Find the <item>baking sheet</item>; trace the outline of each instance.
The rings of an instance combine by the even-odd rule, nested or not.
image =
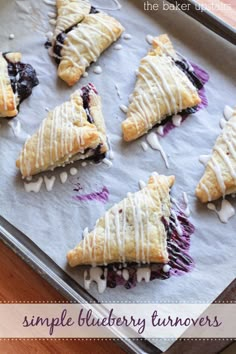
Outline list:
[[[213,301],[235,277],[236,269],[235,253],[236,249],[235,229],[236,218],[231,219],[227,225],[222,225],[214,214],[198,203],[194,195],[194,190],[205,168],[198,162],[199,155],[209,153],[220,130],[219,124],[225,104],[235,105],[235,85],[236,73],[235,56],[236,52],[233,46],[179,11],[143,12],[143,1],[121,1],[122,10],[109,12],[120,20],[132,36],[131,41],[119,40],[124,49],[118,51],[112,46],[97,62],[104,69],[101,75],[93,74],[93,65],[89,70],[89,77],[82,80],[71,89],[57,79],[56,66],[44,48],[45,34],[51,27],[48,23],[48,13],[55,9],[43,3],[30,0],[19,0],[13,1],[1,0],[0,16],[1,20],[1,51],[22,51],[23,61],[31,63],[35,67],[41,84],[34,89],[32,96],[22,104],[20,113],[16,119],[22,124],[20,134],[16,137],[6,120],[1,122],[0,135],[0,214],[28,236],[62,268],[83,285],[83,269],[70,270],[66,264],[65,254],[80,241],[84,227],[92,228],[96,220],[110,207],[131,192],[138,190],[138,182],[141,178],[145,182],[153,171],[165,174],[176,174],[176,183],[172,194],[177,198],[181,197],[183,191],[188,193],[192,212],[191,218],[196,227],[196,232],[192,239],[191,254],[197,265],[193,272],[182,277],[174,277],[165,281],[156,280],[147,284],[141,284],[130,290],[120,287],[109,289],[100,296],[94,285],[90,293],[100,301],[150,301],[154,302],[169,301]],[[173,129],[161,142],[169,158],[170,168],[167,169],[159,153],[150,149],[146,154],[139,145],[146,137],[127,145],[121,141],[121,122],[125,118],[119,107],[120,103],[127,104],[135,82],[135,72],[140,60],[146,53],[149,47],[145,40],[147,33],[154,35],[165,33],[169,34],[179,52],[204,68],[210,75],[210,81],[206,87],[209,104],[208,108],[187,119],[180,128]],[[108,132],[115,156],[112,169],[105,165],[81,167],[79,162],[74,165],[80,169],[77,176],[71,176],[66,184],[62,185],[59,180],[60,169],[46,175],[55,175],[57,179],[54,188],[49,194],[43,186],[39,194],[25,192],[23,182],[15,166],[15,162],[27,135],[35,131],[46,114],[45,108],[51,109],[67,99],[74,90],[90,81],[94,83],[102,97],[105,118]],[[72,199],[77,193],[73,189],[78,182],[83,189],[83,194],[101,191],[105,186],[109,191],[109,201],[105,204],[98,201],[80,202]],[[92,3],[111,7],[114,2],[97,0]],[[158,341],[156,345],[163,350],[169,346],[168,342],[162,343]],[[122,100],[117,95],[115,84],[120,88]],[[15,38],[12,42],[8,38],[10,33],[15,33]],[[232,200],[232,204],[236,207],[236,200]],[[64,169],[68,172],[71,166]]]

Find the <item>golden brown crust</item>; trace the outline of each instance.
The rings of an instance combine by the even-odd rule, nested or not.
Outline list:
[[[53,111],[49,112],[47,116],[43,121],[38,131],[26,142],[18,160],[17,159],[16,165],[21,171],[23,177],[28,177],[36,174],[71,162],[79,159],[83,159],[94,154],[96,149],[101,146],[100,153],[105,153],[108,149],[106,139],[105,126],[103,117],[100,97],[94,92],[95,88],[90,84],[91,89],[89,95],[93,108],[89,113],[95,116],[94,123],[88,123],[86,111],[84,110],[81,90],[77,90],[71,97],[70,101],[64,103],[60,106],[56,107]]]
[[[196,189],[196,195],[202,203],[204,203],[216,200],[225,195],[235,193],[236,191],[236,155],[235,151],[236,143],[236,109],[232,117],[229,121],[228,121],[219,137],[217,139],[210,158],[207,164],[204,174],[199,183]]]
[[[86,15],[88,15],[90,11],[91,7],[90,2],[87,0],[57,0],[57,18],[56,27],[54,33],[54,40],[55,42],[57,36],[61,33],[66,31],[70,28],[76,25],[82,21]]]
[[[167,242],[167,233],[163,221],[163,217],[169,224],[170,210],[170,189],[174,182],[174,177],[159,176],[157,174],[150,178],[147,186],[140,191],[133,194],[129,194],[129,196],[106,212],[105,216],[99,219],[94,230],[86,236],[74,250],[68,252],[67,257],[69,264],[73,267],[77,265],[88,264],[93,264],[104,265],[117,262],[139,262],[148,263],[153,262],[160,263],[164,263],[168,262]]]
[[[162,35],[153,39],[153,45],[147,56],[143,58],[140,65],[135,88],[133,94],[133,98],[127,113],[127,118],[122,124],[123,135],[125,141],[129,141],[134,140],[143,135],[155,125],[158,124],[168,116],[178,113],[187,108],[193,107],[199,104],[201,100],[196,89],[185,74],[176,66],[173,60],[176,55],[172,44],[167,35]]]
[[[112,17],[104,13],[99,13],[95,14],[91,14],[84,17],[83,21],[76,26],[73,30],[68,33],[61,51],[61,60],[58,69],[58,76],[70,86],[74,85],[81,77],[85,72],[86,68],[90,65],[91,62],[95,62],[101,54],[106,49],[115,41],[120,37],[124,29],[118,21]]]
[[[18,113],[17,107],[18,101],[17,103],[17,98],[14,93],[12,88],[10,78],[8,72],[8,65],[7,61],[2,54],[1,52],[0,54],[0,117],[15,117]],[[6,54],[6,56],[9,61],[13,62],[13,63],[18,61],[21,60],[21,54],[19,53],[10,53]]]

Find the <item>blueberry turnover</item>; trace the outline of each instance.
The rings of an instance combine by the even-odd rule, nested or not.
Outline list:
[[[15,117],[18,113],[19,106],[22,101],[31,95],[33,87],[39,84],[35,71],[31,65],[22,63],[21,60],[21,53],[10,53],[0,53],[0,117],[4,117],[9,118]]]
[[[89,158],[95,159],[96,161],[103,158],[108,148],[106,137],[104,118],[102,112],[101,99],[92,83],[71,95],[70,101],[64,103],[48,113],[47,117],[43,120],[38,131],[27,140],[16,163],[17,167],[21,170],[22,176],[25,178],[47,170],[51,170],[57,167],[66,165],[74,161]]]
[[[68,252],[67,257],[68,262],[71,267],[79,265],[91,265],[91,269],[86,269],[84,274],[85,288],[89,289],[91,282],[95,281],[98,285],[98,291],[103,292],[106,287],[114,288],[118,285],[123,285],[128,289],[133,287],[144,278],[146,282],[156,279],[166,280],[172,275],[181,275],[192,270],[194,263],[188,252],[190,245],[190,237],[194,231],[194,227],[188,220],[187,216],[178,205],[177,201],[170,196],[171,189],[175,180],[174,176],[168,177],[154,173],[150,178],[148,184],[141,190],[133,194],[129,193],[126,198],[107,211],[104,216],[97,220],[94,230],[90,232],[85,231],[83,239],[76,248]]]
[[[85,72],[86,68],[93,62],[96,62],[100,55],[104,51],[114,42],[119,38],[124,30],[122,26],[117,20],[103,12],[100,12],[90,5],[89,1],[81,0],[57,0],[57,4],[58,16],[53,41],[53,54],[58,64],[58,76],[70,86],[74,85],[81,77]]]
[[[236,192],[236,110],[234,110],[232,116],[226,124],[221,134],[217,139],[211,155],[206,165],[206,169],[204,174],[198,185],[196,190],[196,194],[200,201],[204,203],[216,200],[227,195],[232,194]]]
[[[163,218],[169,225],[170,211],[170,188],[174,183],[175,178],[155,175],[150,178],[148,186],[133,194],[130,193],[125,199],[106,212],[105,216],[99,219],[94,230],[86,236],[76,248],[68,253],[68,261],[71,266],[86,264],[106,265],[110,263],[120,262],[124,262],[148,263],[152,262],[161,263],[166,263],[169,261],[167,247],[167,232]]]
[[[186,60],[181,57],[176,53],[170,40],[167,35],[162,35],[153,39],[152,47],[148,54],[141,61],[137,76],[137,82],[132,97],[132,101],[128,107],[127,118],[122,125],[124,140],[129,141],[134,140],[143,135],[154,126],[161,123],[169,117],[178,114],[193,113],[195,109],[201,102],[198,92],[203,86],[203,85],[196,75],[193,69],[186,65]]]

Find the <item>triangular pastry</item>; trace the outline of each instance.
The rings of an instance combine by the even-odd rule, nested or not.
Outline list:
[[[171,207],[170,196],[170,189],[174,183],[175,178],[173,176],[169,177],[154,174],[150,179],[146,187],[139,191],[133,194],[129,193],[126,198],[106,212],[105,216],[100,218],[97,222],[93,231],[87,234],[77,247],[73,250],[67,253],[67,257],[69,264],[73,267],[79,265],[105,265],[118,262],[155,263],[168,263],[168,257],[167,244],[168,232],[166,225],[170,224]]]
[[[36,174],[40,172],[56,168],[80,159],[92,158],[97,159],[102,158],[108,149],[106,137],[104,118],[102,112],[101,100],[93,84],[89,84],[71,95],[70,101],[64,103],[48,113],[47,117],[43,120],[39,129],[34,135],[27,140],[16,164],[21,171],[23,177],[28,177]]]
[[[57,0],[58,15],[56,27],[53,40],[53,54],[58,64],[58,73],[59,77],[71,86],[75,84],[81,77],[85,73],[86,69],[92,62],[96,62],[102,52],[120,37],[124,29],[117,20],[103,12],[100,12],[90,5],[89,1],[77,0],[72,1],[66,0]]]
[[[222,133],[220,135],[217,139],[211,155],[207,163],[205,172],[196,189],[196,195],[203,203],[212,201],[216,200],[221,197],[225,197],[225,195],[231,194],[236,192],[236,111],[235,109],[232,116],[223,129]]]
[[[138,71],[136,85],[132,97],[132,101],[128,107],[127,118],[122,125],[124,140],[129,141],[134,140],[141,136],[157,124],[159,124],[168,117],[183,112],[187,109],[194,107],[201,103],[197,87],[190,81],[191,71],[187,73],[180,59],[176,53],[170,40],[167,35],[162,35],[153,39],[152,48],[147,55],[142,60]]]
[[[31,94],[34,86],[38,85],[38,81],[35,70],[33,69],[31,65],[21,63],[21,53],[10,53],[0,53],[0,117],[7,117],[9,118],[14,117],[18,114],[18,110],[19,104]]]

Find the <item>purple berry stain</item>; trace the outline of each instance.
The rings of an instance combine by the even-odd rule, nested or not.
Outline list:
[[[108,188],[104,186],[101,191],[93,192],[86,194],[81,194],[74,196],[73,195],[73,200],[82,202],[87,201],[97,201],[101,203],[105,204],[108,202],[109,198],[109,192]],[[73,190],[79,192],[83,189],[80,187],[79,188]]]

